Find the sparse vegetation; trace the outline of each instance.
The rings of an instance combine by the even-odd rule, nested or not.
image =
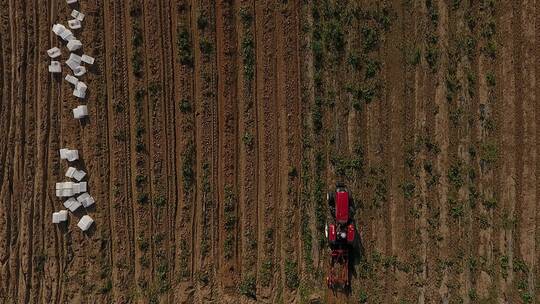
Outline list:
[[[210,55],[214,51],[213,44],[208,40],[202,37],[199,44],[202,54],[206,55]]]
[[[244,70],[244,77],[248,80],[253,80],[255,72],[255,46],[252,33],[248,30],[243,38],[242,43],[242,51]]]
[[[156,207],[163,207],[165,206],[167,201],[166,198],[160,195],[161,196],[158,196],[154,201],[154,205],[155,203]]]
[[[142,205],[145,204],[147,204],[149,201],[149,195],[146,193],[141,193],[143,194],[139,194],[137,198],[137,202]]]
[[[185,192],[190,192],[194,186],[195,178],[195,173],[193,168],[195,164],[195,147],[192,141],[187,146],[185,151],[182,157],[182,170],[183,184],[183,188]]]
[[[285,259],[285,277],[286,285],[291,289],[295,289],[299,287],[298,267],[297,263],[289,259]]]
[[[181,64],[189,66],[193,66],[193,58],[192,45],[190,35],[186,27],[182,27],[179,31],[177,35],[177,45],[179,56],[179,60]]]
[[[247,275],[241,282],[238,287],[238,289],[239,293],[250,298],[255,299],[256,297],[256,280],[254,276],[250,275]]]
[[[192,111],[192,107],[191,102],[187,99],[181,99],[179,107],[181,112],[184,113],[188,113]]]

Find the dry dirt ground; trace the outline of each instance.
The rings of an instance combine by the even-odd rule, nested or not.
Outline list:
[[[540,302],[538,172],[540,107],[536,73],[540,67],[538,50],[540,5],[531,0],[361,0],[268,0],[264,1],[232,0],[80,0],[80,10],[87,14],[82,30],[75,33],[84,43],[84,52],[97,58],[86,77],[90,118],[82,123],[73,119],[71,111],[78,103],[66,82],[47,73],[47,48],[63,45],[50,30],[54,22],[66,23],[71,10],[63,0],[0,0],[0,303],[536,303]],[[348,294],[327,292],[324,281],[327,262],[323,231],[327,213],[325,193],[338,179],[347,183],[355,196],[355,217],[363,242],[355,252],[351,290]],[[59,159],[60,147],[78,148],[97,207],[88,211],[97,224],[85,235],[76,226],[77,216],[71,215],[67,226],[52,225],[51,212],[62,209],[62,202],[54,196],[54,183],[63,179],[67,164]]]

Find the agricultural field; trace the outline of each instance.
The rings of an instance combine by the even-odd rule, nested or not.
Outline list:
[[[540,5],[531,0],[254,0],[79,0],[78,9],[87,15],[78,33],[85,52],[97,59],[86,76],[89,119],[81,123],[73,118],[71,110],[80,104],[68,83],[48,73],[47,49],[63,44],[51,31],[53,23],[66,23],[72,8],[63,0],[0,0],[0,303],[481,303],[540,303],[540,210],[537,197],[540,147],[540,86],[536,85],[536,72],[540,67],[538,18]],[[355,247],[350,292],[331,292],[325,284],[329,253],[323,230],[329,213],[325,195],[338,181],[345,182],[354,195],[354,219],[361,236],[361,246]],[[77,216],[71,213],[67,226],[51,224],[52,213],[64,208],[55,194],[55,183],[63,180],[68,165],[59,159],[59,148],[78,148],[96,206],[88,211],[96,223],[86,234],[76,227]]]

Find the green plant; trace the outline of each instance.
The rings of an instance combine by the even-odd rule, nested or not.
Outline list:
[[[428,12],[428,15],[433,25],[437,26],[438,24],[439,18],[439,14],[433,0],[427,0],[425,1]]]
[[[426,57],[426,61],[432,71],[432,72],[436,71],[437,66],[439,57],[439,51],[436,47],[435,45],[432,45],[427,48]]]
[[[130,9],[130,16],[134,18],[137,18],[141,16],[142,15],[142,11],[141,7],[139,3],[132,3],[132,5]]]
[[[116,130],[113,136],[114,139],[120,142],[122,142],[126,141],[127,138],[125,132],[122,130]]]
[[[250,133],[246,131],[243,136],[242,139],[243,143],[248,147],[251,148],[253,146],[254,136]]]
[[[492,198],[486,198],[483,203],[486,209],[495,209],[497,206],[497,200],[495,198],[491,197]]]
[[[149,195],[147,193],[143,193],[138,195],[137,202],[142,205],[145,204],[147,204],[149,200]]]
[[[195,174],[193,168],[195,164],[195,147],[192,141],[187,146],[185,151],[182,157],[182,167],[183,187],[185,192],[190,192],[194,184],[195,180]]]
[[[148,250],[149,246],[149,242],[141,235],[137,237],[138,245],[138,246],[141,251],[146,252]]]
[[[483,49],[484,52],[489,58],[494,59],[496,58],[497,52],[497,47],[496,42],[490,40],[490,41],[487,42]]]
[[[273,275],[273,263],[271,259],[266,259],[262,264],[261,269],[259,273],[260,281],[262,286],[269,286],[270,283]]]
[[[359,293],[358,300],[359,303],[362,304],[368,303],[368,296],[365,290],[361,290]]]
[[[360,62],[361,60],[357,53],[350,53],[347,59],[347,63],[352,66],[354,70],[359,70],[360,66]]]
[[[496,84],[495,76],[492,71],[489,71],[486,76],[486,82],[489,87],[494,87]]]
[[[114,109],[116,113],[120,113],[124,112],[125,108],[123,103],[121,102],[115,102],[113,105]]]
[[[461,163],[458,162],[451,165],[448,172],[447,176],[449,181],[455,188],[459,188],[464,185],[463,184],[462,173],[462,168]]]
[[[161,91],[161,84],[157,82],[153,82],[149,85],[148,90],[150,96],[155,98],[158,97]]]
[[[450,214],[454,219],[458,219],[463,217],[464,213],[464,208],[463,203],[462,203],[458,201],[453,198],[448,198],[448,203],[450,207]]]
[[[481,165],[493,165],[498,159],[498,148],[496,144],[491,142],[490,142],[483,144],[481,148]]]
[[[231,235],[227,236],[224,242],[224,246],[223,250],[225,259],[231,259],[233,254],[233,239]]]
[[[298,175],[298,173],[296,167],[291,167],[289,170],[288,174],[289,178],[293,179],[297,177]]]
[[[211,42],[204,38],[202,38],[199,44],[201,52],[205,55],[208,55],[212,53],[213,51],[213,46]]]
[[[322,39],[327,49],[333,53],[337,53],[340,55],[344,52],[346,44],[345,34],[343,28],[342,24],[337,20],[330,20],[324,28],[323,35]]]
[[[372,27],[363,27],[361,31],[362,35],[362,40],[363,48],[365,52],[369,52],[374,50],[378,47],[379,43],[379,33],[377,29]]]
[[[138,78],[139,78],[142,76],[143,66],[143,61],[141,52],[139,50],[135,50],[132,56],[132,66],[134,75]]]
[[[252,80],[254,76],[255,71],[254,67],[255,63],[255,46],[253,36],[249,30],[245,35],[242,41],[242,50],[244,75],[247,80]]]
[[[412,49],[408,50],[406,57],[407,58],[407,62],[409,65],[416,66],[420,63],[421,57],[421,50],[419,47],[415,47]]]
[[[161,195],[157,197],[154,201],[154,202],[157,207],[161,207],[165,206],[166,202],[167,202],[166,198],[162,197],[164,196],[161,196]]]
[[[408,200],[412,199],[415,191],[415,186],[412,182],[408,181],[406,181],[400,185],[401,190],[402,189],[404,197]]]
[[[136,182],[136,186],[140,188],[141,187],[143,186],[147,179],[146,176],[140,174],[138,175],[137,175],[135,180]]]
[[[136,48],[142,46],[143,41],[143,37],[142,30],[139,26],[137,26],[133,28],[132,37],[132,44],[134,48]]]
[[[149,260],[147,255],[145,254],[143,254],[139,259],[139,263],[140,263],[142,267],[147,268],[150,266],[150,260]]]
[[[163,294],[169,290],[170,286],[167,280],[168,269],[168,265],[166,261],[162,261],[157,268],[157,276],[159,284],[158,289],[159,293]]]
[[[312,118],[313,128],[316,134],[319,134],[322,128],[323,124],[323,102],[322,98],[319,98],[319,97],[315,99],[315,103],[312,110]]]
[[[144,99],[144,97],[146,93],[144,88],[138,88],[135,94],[135,98],[137,109],[139,109],[139,111],[142,107],[142,103]]]
[[[200,13],[197,19],[197,27],[199,30],[203,30],[206,29],[209,23],[207,17]]]
[[[184,27],[178,32],[177,37],[177,44],[179,56],[180,63],[184,65],[192,66],[193,64],[193,58],[191,41],[188,29]]]
[[[140,139],[145,132],[145,129],[143,125],[141,124],[143,123],[138,122],[136,126],[136,138]]]
[[[248,7],[242,7],[239,12],[240,18],[244,27],[246,27],[250,26],[253,19],[253,17]]]
[[[365,78],[370,79],[368,78],[373,78],[379,71],[381,67],[381,63],[379,61],[372,59],[367,59],[366,62]]]
[[[192,109],[191,102],[187,99],[183,98],[180,102],[179,108],[180,106],[180,111],[183,113],[188,113],[192,111]]]
[[[286,259],[285,264],[285,280],[286,284],[290,289],[294,289],[298,288],[299,284],[298,269],[297,271],[298,266],[297,263],[289,259]]]
[[[241,282],[238,287],[238,289],[239,293],[250,298],[255,299],[256,297],[256,280],[254,276],[252,275],[247,275]]]
[[[107,280],[103,286],[99,289],[99,291],[101,294],[105,294],[109,293],[112,289],[112,283],[111,279],[107,279]]]
[[[138,140],[136,144],[136,152],[141,153],[145,150],[145,145],[142,141]]]

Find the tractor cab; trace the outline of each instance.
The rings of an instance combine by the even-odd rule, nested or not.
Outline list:
[[[343,191],[336,191],[335,196],[335,218],[337,223],[340,224],[346,224],[349,220],[349,193],[345,190],[346,191],[341,190]]]

